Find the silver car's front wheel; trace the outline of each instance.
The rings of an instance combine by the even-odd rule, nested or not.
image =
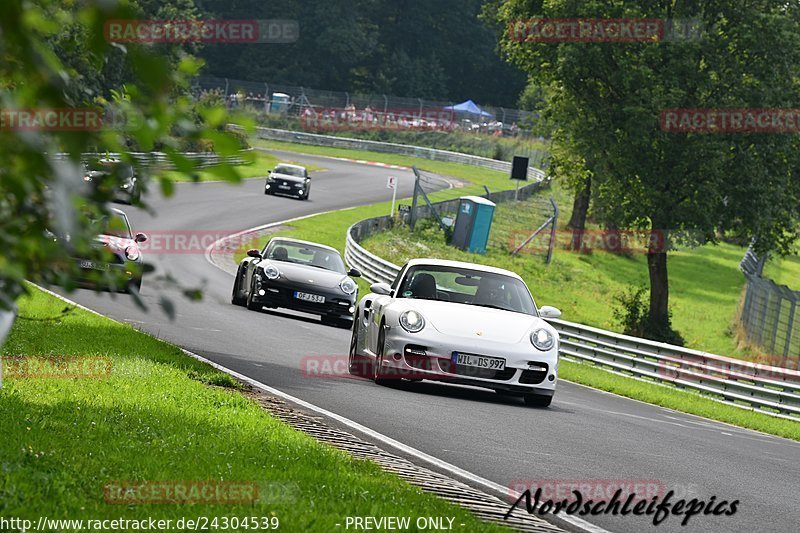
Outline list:
[[[383,368],[383,361],[385,350],[385,324],[381,324],[378,340],[375,360],[373,364],[373,379],[376,384],[381,385],[385,385],[391,382],[392,380],[386,377]]]

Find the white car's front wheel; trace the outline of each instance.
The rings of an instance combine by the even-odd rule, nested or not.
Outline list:
[[[385,385],[391,382],[392,380],[385,377],[385,373],[383,371],[383,361],[385,350],[385,325],[381,324],[378,340],[375,360],[373,364],[373,381],[379,385]]]

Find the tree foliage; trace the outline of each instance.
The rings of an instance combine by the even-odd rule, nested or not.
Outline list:
[[[527,79],[521,71],[503,62],[496,51],[497,28],[478,18],[484,0],[293,0],[204,0],[197,5],[211,17],[255,19],[295,19],[300,27],[299,41],[289,44],[247,44],[233,45],[209,44],[200,55],[208,62],[204,73],[214,76],[291,84],[330,90],[382,93],[401,96],[460,101],[469,98],[487,105],[514,107]]]
[[[179,155],[185,142],[208,143],[220,154],[235,153],[241,148],[237,139],[224,131],[226,117],[224,109],[195,105],[186,95],[189,80],[202,66],[182,47],[112,45],[103,38],[105,21],[156,16],[191,17],[194,10],[191,0],[172,3],[168,9],[155,0],[119,1],[6,0],[0,3],[0,109],[5,114],[22,110],[93,108],[104,114],[112,112],[126,120],[94,129],[49,131],[10,127],[0,127],[0,308],[9,308],[25,289],[24,280],[69,285],[76,258],[93,252],[92,240],[96,230],[90,222],[106,213],[110,192],[86,190],[82,181],[81,154],[89,150],[121,152],[125,162],[139,168],[139,164],[125,153],[131,144],[145,151],[161,149],[178,169],[191,173],[194,164]],[[239,177],[232,168],[219,167],[221,177],[235,179]],[[165,178],[158,182],[166,195],[172,192],[172,182]],[[149,185],[147,169],[138,168],[143,186]],[[53,236],[69,236],[68,241]]]
[[[591,161],[593,197],[605,220],[622,228],[644,228],[682,236],[681,242],[695,244],[714,242],[718,234],[731,231],[756,237],[760,251],[788,252],[796,232],[800,199],[800,137],[795,133],[677,133],[664,131],[658,123],[662,110],[673,108],[796,108],[800,93],[800,6],[795,2],[719,0],[710,1],[578,0],[495,0],[486,7],[487,14],[502,24],[524,18],[646,18],[693,21],[703,33],[657,42],[619,43],[560,42],[554,43],[521,42],[504,33],[500,44],[507,57],[549,90],[548,109],[558,127],[554,138],[585,161]],[[668,338],[669,324],[667,263],[666,251],[653,248],[649,254],[651,335]]]

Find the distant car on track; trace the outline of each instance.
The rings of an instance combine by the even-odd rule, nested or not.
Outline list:
[[[311,186],[311,178],[306,168],[298,165],[284,164],[279,164],[271,171],[266,180],[264,194],[271,195],[278,194],[282,194],[295,196],[300,199],[307,200],[309,197]]]
[[[362,274],[356,269],[347,270],[339,252],[334,248],[306,241],[284,238],[273,238],[262,251],[253,249],[248,251],[248,256],[241,261],[234,281],[231,302],[235,305],[242,305],[251,310],[260,310],[264,307],[273,308],[286,308],[322,316],[323,322],[349,328],[352,326],[354,308],[357,297],[358,285],[351,277],[358,277]]]
[[[141,196],[141,187],[135,170],[132,166],[115,159],[104,158],[96,161],[86,166],[84,172],[83,181],[91,187],[98,188],[108,187],[110,183],[115,188],[111,192],[111,197],[115,202],[124,203],[131,205],[139,203]]]
[[[503,393],[522,396],[528,405],[546,407],[551,403],[557,381],[559,337],[555,329],[543,319],[560,317],[560,310],[547,306],[538,309],[525,283],[514,272],[476,264],[429,259],[415,259],[405,265],[392,285],[376,282],[358,304],[351,341],[349,367],[352,374],[370,377],[380,384],[399,379],[426,379],[484,387]]]

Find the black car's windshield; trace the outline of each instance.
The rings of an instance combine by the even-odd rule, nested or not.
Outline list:
[[[298,177],[305,177],[305,173],[304,169],[298,167],[279,165],[274,168],[275,173],[283,174]]]
[[[419,265],[408,269],[397,291],[397,297],[444,301],[512,311],[536,316],[535,304],[525,284],[519,279],[501,274],[454,267],[427,265]]]
[[[269,260],[299,264],[337,272],[344,274],[346,271],[344,263],[338,252],[312,245],[287,241],[271,241],[265,249],[262,255]]]

